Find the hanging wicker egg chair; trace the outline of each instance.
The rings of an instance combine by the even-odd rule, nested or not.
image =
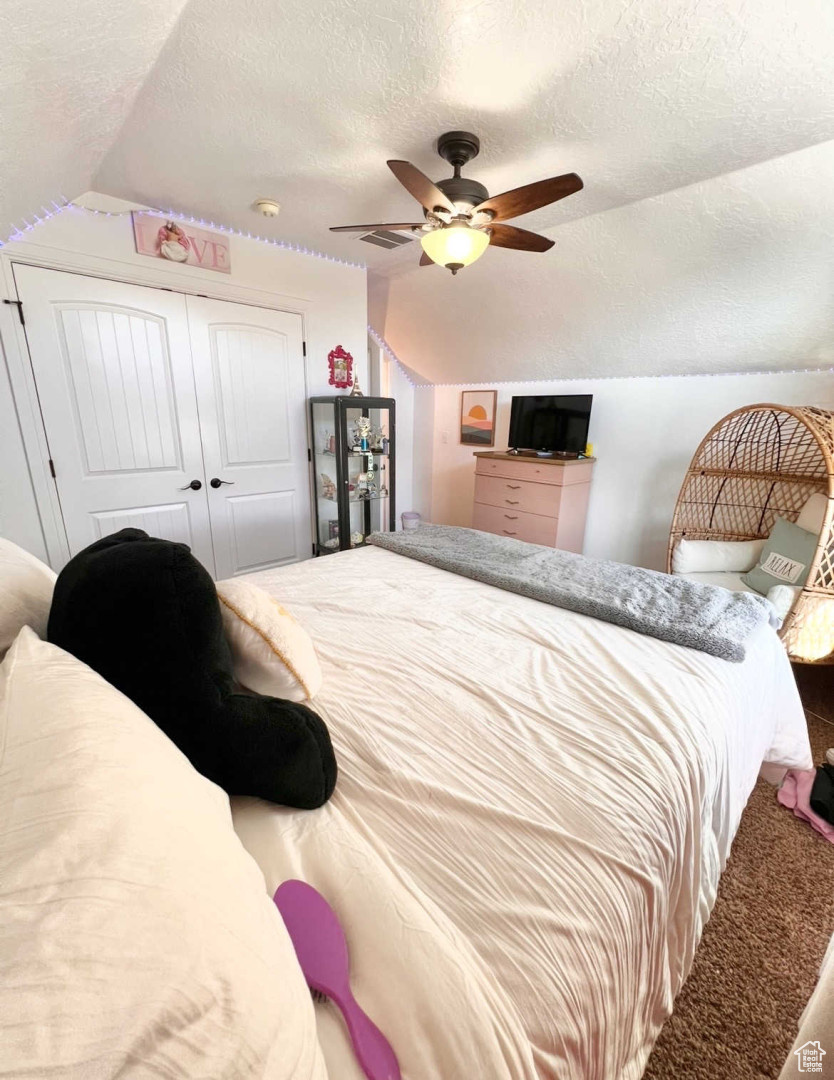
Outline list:
[[[807,499],[818,491],[828,497],[816,549],[806,581],[779,631],[792,662],[834,664],[834,412],[812,407],[794,407],[761,403],[736,410],[717,423],[700,444],[689,467],[677,501],[669,541],[666,571],[672,572],[672,553],[679,540],[744,540],[768,537],[777,516],[795,522]]]

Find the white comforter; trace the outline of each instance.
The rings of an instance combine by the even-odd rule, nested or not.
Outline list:
[[[329,723],[341,769],[332,803],[313,813],[282,810],[253,800],[237,800],[235,826],[274,889],[285,876],[303,876],[328,896],[347,928],[358,996],[397,1049],[406,1080],[556,1078],[560,1080],[627,1080],[640,1077],[655,1038],[688,971],[746,800],[763,761],[806,768],[811,762],[804,718],[784,650],[769,627],[760,631],[743,664],[733,664],[484,585],[372,547],[250,577],[281,601],[313,635],[324,672],[324,689],[313,705]],[[319,1009],[321,1036],[332,1080],[360,1078],[332,1004]]]

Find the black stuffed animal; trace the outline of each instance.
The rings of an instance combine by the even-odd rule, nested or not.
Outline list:
[[[327,728],[321,718],[303,704],[237,692],[230,651],[224,635],[218,598],[212,579],[184,544],[151,538],[141,530],[129,528],[95,542],[71,559],[57,578],[48,625],[48,639],[90,666],[142,708],[190,759],[195,768],[233,795],[255,795],[277,803],[303,808],[319,807],[331,796],[336,780],[336,763]]]

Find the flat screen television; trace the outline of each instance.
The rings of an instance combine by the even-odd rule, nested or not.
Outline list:
[[[516,450],[532,450],[541,453],[583,453],[586,448],[592,402],[592,395],[539,395],[535,396],[514,396],[512,402],[509,435],[509,446]]]

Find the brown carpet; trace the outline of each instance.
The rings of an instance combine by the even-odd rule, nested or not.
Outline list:
[[[685,985],[650,1057],[643,1080],[772,1080],[779,1075],[796,1034],[799,1018],[815,985],[819,966],[834,928],[834,847],[776,802],[774,788],[759,781],[745,810],[719,890],[717,901]],[[834,668],[795,668],[806,712],[815,760],[820,762],[827,748],[834,745],[834,727],[809,714],[808,709],[834,722]]]

